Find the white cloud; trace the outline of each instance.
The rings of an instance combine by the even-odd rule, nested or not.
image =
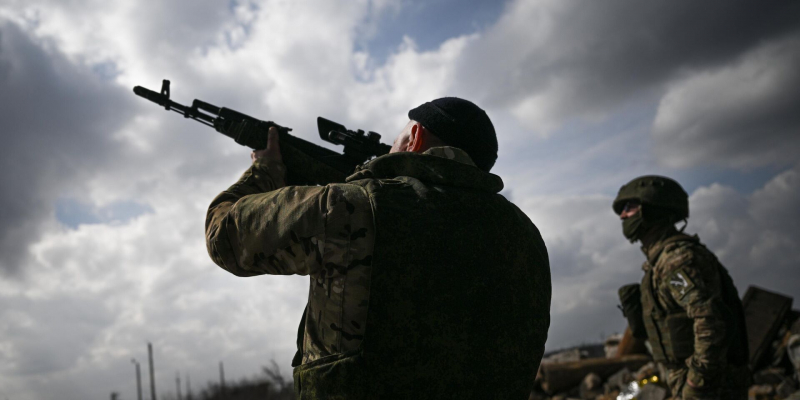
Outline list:
[[[173,371],[189,372],[199,384],[214,376],[216,361],[225,360],[232,376],[251,375],[273,357],[286,366],[294,352],[294,337],[307,293],[307,281],[300,277],[271,277],[240,279],[220,270],[209,261],[203,243],[203,207],[184,203],[172,208],[159,208],[124,225],[84,225],[75,230],[63,229],[49,234],[34,246],[25,281],[4,283],[0,289],[0,300],[9,307],[3,307],[0,345],[6,360],[0,384],[13,398],[24,398],[34,393],[56,393],[66,387],[77,397],[97,396],[102,388],[94,386],[70,385],[70,381],[91,381],[90,375],[102,368],[113,370],[104,383],[109,390],[122,388],[128,381],[129,358],[145,359],[144,340],[154,341],[158,354],[159,386],[169,388]]]
[[[457,63],[465,47],[479,38],[476,34],[452,39],[445,42],[435,51],[419,52],[412,40],[406,37],[396,53],[390,56],[385,65],[371,72],[371,80],[359,83],[351,90],[347,91],[348,117],[366,126],[374,126],[374,130],[387,133],[386,141],[391,141],[393,136],[399,131],[408,119],[407,114],[409,109],[435,98],[451,95],[454,86],[453,65]]]
[[[741,291],[751,284],[773,289],[800,299],[800,277],[796,272],[800,257],[797,245],[800,241],[800,230],[798,224],[800,213],[796,205],[800,202],[800,167],[795,167],[779,174],[750,196],[741,194],[728,187],[713,185],[698,190],[690,197],[691,215],[688,229],[697,232],[728,268]]]

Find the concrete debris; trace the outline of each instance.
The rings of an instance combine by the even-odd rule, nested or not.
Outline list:
[[[619,394],[615,400],[663,400],[666,398],[668,391],[665,387],[660,386],[659,380],[657,376],[653,376],[638,380],[634,380],[628,383],[625,387]]]
[[[583,345],[548,353],[545,354],[542,360],[542,364],[555,363],[575,362],[580,360],[591,359],[605,356],[604,344],[591,344],[589,345]]]
[[[605,354],[606,358],[614,358],[618,355],[618,351],[620,343],[623,338],[623,334],[615,334],[610,336],[605,340],[604,347]]]
[[[647,355],[632,355],[619,358],[610,359],[602,358],[596,358],[564,363],[552,363],[542,364],[541,369],[542,376],[541,383],[541,387],[546,393],[553,394],[560,393],[571,388],[576,388],[588,374],[595,373],[603,379],[606,379],[621,369],[626,368],[630,370],[637,370],[652,360]]]
[[[668,390],[665,388],[655,384],[647,384],[642,387],[640,392],[636,399],[639,400],[664,400],[668,394]]]
[[[641,391],[638,381],[632,381],[624,388],[617,397],[616,400],[634,400],[638,396]]]
[[[579,395],[581,399],[588,400],[593,400],[598,396],[604,394],[603,380],[600,376],[594,373],[588,373],[581,383],[579,387]]]
[[[621,390],[634,380],[633,374],[631,372],[628,368],[622,368],[622,369],[610,376],[607,381],[606,385],[608,389],[607,391],[617,390]]]
[[[654,376],[661,376],[661,374],[657,364],[654,362],[649,362],[643,366],[634,374],[633,378],[640,381],[648,378]]]

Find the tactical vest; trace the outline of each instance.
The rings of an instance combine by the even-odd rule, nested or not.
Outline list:
[[[543,352],[549,323],[550,277],[546,249],[537,229],[515,206],[498,194],[472,188],[432,185],[413,178],[403,177],[396,179],[367,179],[350,182],[365,187],[373,208],[377,235],[374,252],[366,330],[361,348],[352,352],[323,358],[295,368],[295,390],[300,399],[436,399],[449,398],[524,399],[528,396]]]
[[[665,310],[658,301],[653,285],[652,275],[657,259],[650,263],[654,267],[647,270],[641,284],[641,301],[643,309],[643,319],[654,360],[662,363],[671,368],[684,368],[686,359],[694,354],[694,320],[688,316],[683,309]],[[722,303],[720,307],[726,327],[728,347],[727,361],[729,365],[736,366],[746,365],[748,356],[748,346],[742,305],[735,286],[727,271],[715,258],[716,263],[720,277]],[[684,241],[703,246],[695,237],[684,235],[678,235],[667,240],[671,243]]]
[[[652,279],[652,268],[646,272],[641,285],[641,291],[644,323],[654,360],[666,364],[680,366],[683,361],[694,353],[693,319],[680,309],[669,312],[659,305],[654,291]]]

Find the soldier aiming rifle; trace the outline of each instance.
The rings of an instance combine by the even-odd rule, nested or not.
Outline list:
[[[364,152],[377,158],[350,165],[345,178],[324,181],[291,158],[304,150],[289,138],[284,127],[242,118],[221,130],[238,140],[267,132],[266,142],[251,154],[252,165],[239,180],[212,201],[206,217],[206,238],[209,255],[217,265],[238,276],[306,274],[310,284],[307,304],[297,333],[297,352],[293,361],[295,391],[299,399],[440,399],[445,398],[528,399],[544,349],[550,318],[551,283],[547,250],[538,230],[522,211],[498,193],[504,187],[500,177],[489,172],[497,157],[498,145],[494,128],[486,112],[467,100],[449,97],[433,100],[409,111],[409,120],[386,155]],[[223,119],[226,111],[195,102],[196,109],[209,109]],[[340,140],[338,128],[328,139]],[[289,176],[303,177],[293,184]],[[181,111],[196,118],[193,110]],[[349,157],[346,144],[343,157]]]

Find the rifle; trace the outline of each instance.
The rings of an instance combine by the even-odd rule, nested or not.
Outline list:
[[[164,107],[168,111],[173,111],[208,126],[233,139],[241,145],[257,150],[266,148],[268,128],[274,127],[278,128],[281,154],[287,169],[287,185],[325,185],[331,183],[344,182],[345,178],[354,171],[355,167],[371,159],[389,153],[390,146],[380,142],[380,134],[371,131],[366,133],[362,130],[353,131],[340,124],[321,117],[316,118],[320,139],[331,143],[344,146],[343,153],[339,153],[299,138],[290,134],[291,128],[281,126],[271,121],[263,121],[231,109],[216,106],[195,98],[190,108],[170,100],[170,81],[165,79],[162,84],[160,93],[138,86],[132,88],[135,94]]]

